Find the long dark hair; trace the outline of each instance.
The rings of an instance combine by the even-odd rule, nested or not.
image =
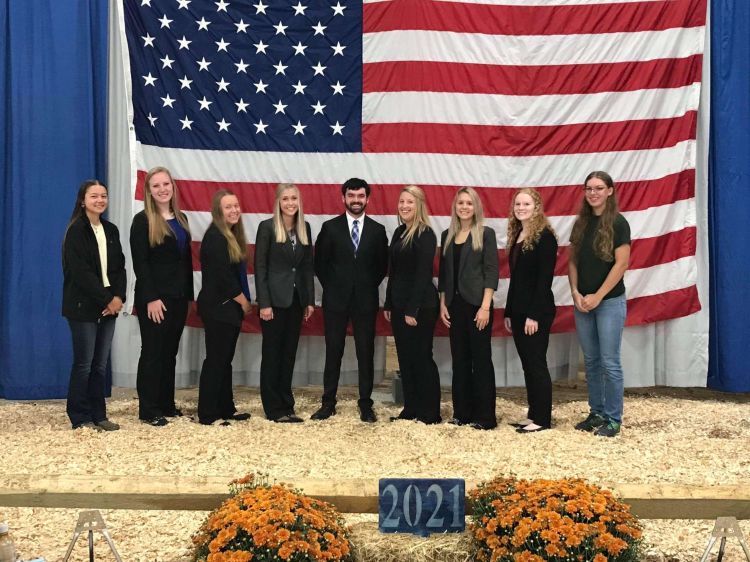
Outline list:
[[[612,188],[612,193],[608,198],[597,229],[593,243],[594,253],[600,259],[606,262],[614,262],[614,222],[619,212],[614,181],[608,173],[603,171],[594,171],[587,175],[584,184],[584,188],[590,179],[595,178],[601,180],[608,188]],[[592,208],[584,196],[583,201],[570,237],[570,243],[574,258],[576,258],[580,248],[587,225],[594,215]]]

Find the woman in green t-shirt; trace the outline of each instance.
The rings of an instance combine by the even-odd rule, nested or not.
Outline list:
[[[623,277],[628,267],[630,252],[630,228],[626,219],[619,213],[614,182],[607,172],[595,171],[587,176],[584,185],[584,199],[571,234],[571,253],[569,263],[569,281],[575,307],[574,312],[577,333],[584,356],[590,412],[587,418],[576,425],[576,429],[592,432],[600,436],[612,437],[619,433],[622,421],[624,385],[620,354],[621,340],[626,317],[626,303]]]

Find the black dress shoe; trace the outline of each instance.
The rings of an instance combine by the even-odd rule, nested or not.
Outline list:
[[[525,427],[520,427],[516,429],[516,432],[521,434],[525,434],[534,433],[547,430],[551,428],[550,427],[540,426],[540,427],[532,429],[525,429]]]
[[[317,411],[312,414],[310,419],[315,420],[323,420],[327,419],[336,414],[335,406],[323,405]]]
[[[241,421],[245,421],[251,418],[251,414],[249,413],[236,413],[231,416],[227,418],[223,418],[226,420]]]
[[[140,420],[144,423],[154,427],[160,427],[168,425],[168,420],[164,417],[159,416],[149,419]]]
[[[378,420],[372,408],[361,408],[360,411],[360,417],[361,421],[368,423],[374,423]]]
[[[170,412],[165,414],[165,417],[181,417],[184,415],[182,411],[178,408],[176,408]]]
[[[488,425],[476,422],[470,424],[470,427],[477,430],[491,430],[495,429],[496,425]]]
[[[447,423],[452,425],[459,426],[469,425],[469,422],[461,420],[457,418],[451,418]]]
[[[302,423],[303,419],[293,414],[288,414],[290,415],[285,415],[280,417],[273,420],[272,421],[276,423]]]

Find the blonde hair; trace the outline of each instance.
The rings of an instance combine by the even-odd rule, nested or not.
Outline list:
[[[593,242],[594,253],[598,258],[606,262],[614,262],[614,223],[619,211],[614,181],[609,174],[603,171],[594,171],[587,176],[584,182],[584,188],[590,179],[594,178],[602,180],[608,188],[612,188],[612,193],[607,199],[604,210],[600,218],[597,230]],[[571,257],[576,260],[588,223],[594,215],[593,209],[586,199],[585,195],[570,237],[571,251]]]
[[[305,224],[301,193],[295,184],[289,183],[279,183],[276,188],[273,215],[273,224],[276,241],[278,243],[286,243],[288,235],[284,225],[280,205],[283,192],[289,189],[293,189],[296,193],[298,197],[298,209],[294,219],[294,228],[297,240],[303,245],[308,245],[309,241]]]
[[[230,226],[226,223],[221,206],[221,201],[224,196],[236,196],[231,190],[223,189],[214,193],[212,197],[212,207],[211,212],[213,223],[227,240],[229,257],[232,263],[237,263],[246,259],[247,253],[247,243],[243,223],[241,219],[234,225]]]
[[[153,176],[159,173],[166,173],[169,178],[172,185],[173,192],[170,202],[170,209],[178,223],[189,233],[189,226],[186,218],[180,209],[179,200],[178,189],[169,170],[161,166],[150,169],[147,173],[144,182],[144,209],[148,224],[148,231],[149,245],[152,247],[162,244],[167,236],[175,236],[175,233],[168,223],[161,214],[153,197],[150,191],[150,181]]]
[[[481,252],[483,245],[484,216],[482,203],[476,190],[470,187],[465,187],[458,190],[455,195],[452,204],[452,214],[447,236],[445,242],[442,254],[446,254],[450,245],[453,241],[461,228],[460,220],[456,212],[456,206],[459,196],[465,193],[471,198],[473,206],[474,212],[472,219],[472,226],[470,231],[472,238],[472,250]]]
[[[415,185],[408,185],[401,189],[401,194],[406,193],[410,194],[416,200],[416,206],[414,219],[409,227],[407,228],[402,236],[402,248],[409,246],[416,235],[420,235],[425,229],[430,228],[430,220],[424,191],[419,187]],[[398,220],[400,224],[404,224],[399,216]]]
[[[534,188],[523,188],[516,191],[512,198],[510,207],[507,231],[507,249],[509,250],[515,243],[522,230],[522,222],[515,217],[514,208],[517,196],[521,194],[525,194],[530,196],[534,204],[534,213],[529,222],[529,236],[525,238],[522,244],[522,250],[527,251],[531,250],[535,247],[539,240],[543,231],[547,229],[556,236],[554,231],[544,213],[542,200],[540,195]]]

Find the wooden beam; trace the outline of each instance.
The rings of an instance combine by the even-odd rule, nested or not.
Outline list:
[[[233,477],[142,476],[56,475],[0,475],[0,506],[25,507],[163,510],[210,510],[216,508],[228,495],[228,483]],[[720,516],[733,516],[739,519],[750,519],[750,484],[726,486],[702,486],[651,484],[605,484],[632,507],[633,512],[641,518],[654,519],[713,519]],[[378,481],[374,479],[354,479],[339,481],[315,479],[296,479],[287,483],[309,495],[331,502],[343,513],[378,513]],[[475,487],[477,482],[467,481],[467,490]]]

